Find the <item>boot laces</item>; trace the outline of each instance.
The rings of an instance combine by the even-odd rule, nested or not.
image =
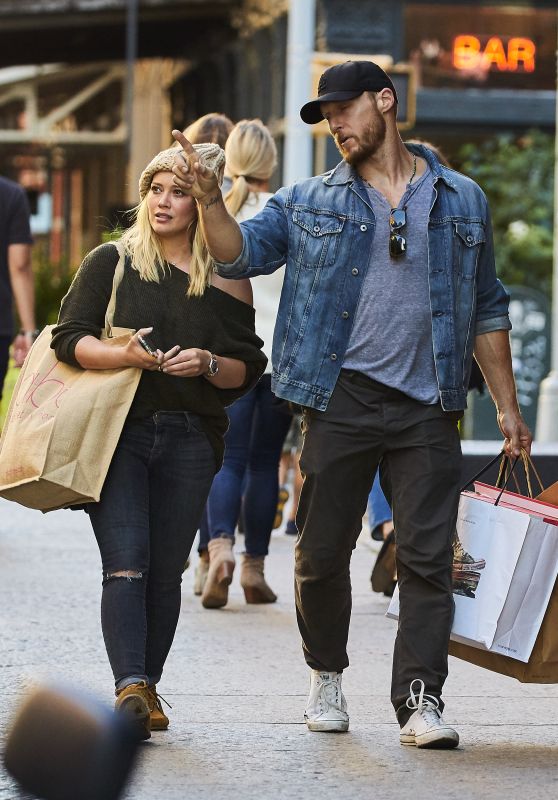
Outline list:
[[[170,709],[172,706],[163,696],[158,693],[154,687],[149,687],[149,691],[158,710],[164,714],[161,702],[162,700]]]
[[[441,713],[439,709],[439,699],[433,696],[425,694],[425,683],[420,679],[414,679],[410,685],[410,695],[406,702],[406,706],[413,711],[418,711],[421,716],[430,724],[439,724]],[[413,688],[415,684],[419,684],[419,691],[417,695]]]

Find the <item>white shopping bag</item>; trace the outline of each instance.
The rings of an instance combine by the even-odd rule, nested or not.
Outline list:
[[[490,500],[465,492],[461,495],[456,532],[460,546],[454,567],[454,588],[455,614],[451,636],[453,640],[528,662],[558,573],[558,529],[555,525],[516,509],[493,505]],[[390,618],[399,618],[399,598],[396,590],[387,613]]]

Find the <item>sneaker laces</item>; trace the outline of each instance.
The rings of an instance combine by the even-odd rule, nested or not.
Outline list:
[[[406,706],[413,711],[417,711],[429,724],[439,724],[441,713],[439,709],[439,699],[433,696],[425,694],[425,683],[420,679],[414,679],[410,685],[410,695],[406,702]],[[413,689],[414,684],[419,684],[420,689],[417,695]]]
[[[321,713],[326,709],[324,702],[342,711],[342,694],[340,684],[338,678],[323,678],[321,673],[318,697],[318,702]]]

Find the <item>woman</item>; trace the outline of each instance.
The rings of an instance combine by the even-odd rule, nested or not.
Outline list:
[[[247,603],[270,603],[278,599],[264,578],[264,561],[267,554],[277,506],[278,486],[278,467],[283,443],[291,421],[291,413],[284,411],[271,391],[271,363],[269,359],[267,372],[252,390],[228,409],[230,426],[225,439],[226,447],[224,463],[212,486],[207,507],[207,520],[210,540],[208,546],[208,572],[202,594],[202,605],[207,608],[217,608],[226,605],[235,563],[233,552],[234,535],[242,501],[245,543],[240,579]],[[270,197],[269,180],[276,166],[276,148],[271,134],[260,120],[241,120],[231,132],[225,146],[227,169],[232,179],[232,187],[224,198],[229,210],[239,221],[248,219],[260,211]],[[264,351],[270,360],[273,334],[283,279],[282,272],[258,278],[252,282],[256,315],[256,331],[264,342]]]
[[[52,344],[59,359],[89,370],[133,366],[143,369],[138,389],[108,472],[99,503],[87,507],[101,555],[103,572],[102,619],[103,635],[116,686],[116,707],[133,715],[141,738],[149,738],[151,730],[165,729],[169,724],[156,691],[174,635],[179,614],[181,576],[215,472],[222,460],[227,419],[224,407],[248,391],[262,374],[266,360],[255,332],[249,281],[224,281],[213,273],[211,261],[197,228],[196,204],[174,185],[171,170],[176,149],[159,152],[140,176],[140,200],[134,224],[119,239],[127,257],[124,276],[116,294],[115,325],[138,330],[125,346],[116,347],[99,340],[118,255],[114,244],[103,244],[85,257],[61,309]],[[197,145],[202,155],[222,177],[223,153],[217,145]]]

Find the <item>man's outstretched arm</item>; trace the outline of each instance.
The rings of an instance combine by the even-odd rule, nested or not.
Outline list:
[[[211,169],[203,165],[193,146],[179,130],[173,130],[173,136],[182,147],[182,151],[178,150],[173,169],[175,185],[185,193],[195,198],[198,207],[199,219],[204,237],[211,255],[215,261],[226,263],[234,262],[242,252],[243,240],[239,225],[229,213],[224,203],[216,175]]]

